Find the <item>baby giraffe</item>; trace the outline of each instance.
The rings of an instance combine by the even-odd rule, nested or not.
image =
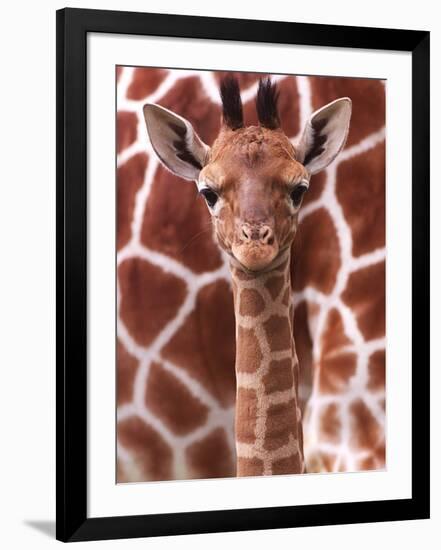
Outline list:
[[[290,273],[291,246],[297,230],[299,212],[304,194],[308,189],[311,176],[328,166],[344,146],[348,132],[351,113],[350,98],[337,99],[312,114],[298,143],[294,146],[281,129],[277,105],[278,91],[269,79],[260,79],[256,101],[259,126],[245,126],[239,86],[236,79],[229,77],[221,83],[220,91],[223,109],[221,129],[211,148],[200,139],[189,121],[155,104],[144,105],[144,116],[152,146],[162,163],[176,175],[195,181],[200,194],[204,197],[212,219],[215,235],[220,246],[229,255],[236,325],[236,375],[237,383],[235,429],[238,476],[305,473],[301,414],[298,402],[298,363],[293,336],[293,312]]]

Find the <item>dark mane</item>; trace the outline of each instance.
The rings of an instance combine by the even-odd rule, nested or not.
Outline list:
[[[279,94],[279,92],[276,85],[271,82],[270,78],[260,79],[256,100],[256,106],[259,122],[264,127],[271,129],[275,129],[280,127],[280,122],[277,105]]]
[[[220,85],[220,89],[223,111],[223,121],[231,129],[235,130],[244,126],[242,104],[238,80],[232,76],[228,76],[223,78]]]

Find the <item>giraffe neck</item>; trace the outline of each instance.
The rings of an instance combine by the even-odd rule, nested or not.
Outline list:
[[[304,469],[301,419],[298,404],[298,364],[293,337],[293,312],[291,290],[289,252],[281,265],[269,272],[258,274],[250,274],[231,266],[233,285],[236,326],[236,370],[237,386],[235,427],[237,458],[237,476],[247,476],[301,473]]]

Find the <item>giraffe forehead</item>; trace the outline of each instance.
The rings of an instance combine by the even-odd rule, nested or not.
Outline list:
[[[209,162],[223,167],[227,172],[230,165],[249,167],[259,169],[273,160],[284,161],[288,163],[294,161],[296,153],[295,149],[291,142],[281,130],[271,130],[258,126],[249,126],[234,131],[222,129],[211,148]]]

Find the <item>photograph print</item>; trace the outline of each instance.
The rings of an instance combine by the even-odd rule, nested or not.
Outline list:
[[[385,110],[386,81],[374,79],[120,66],[116,67],[117,272],[116,483],[280,475],[349,472],[386,469],[385,314]]]

